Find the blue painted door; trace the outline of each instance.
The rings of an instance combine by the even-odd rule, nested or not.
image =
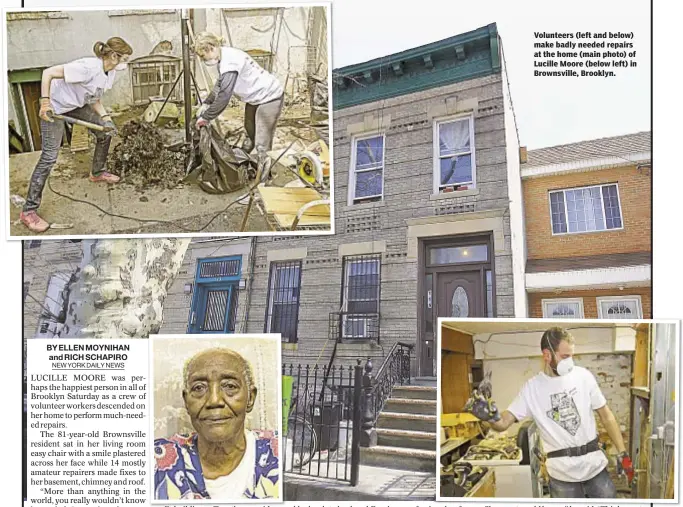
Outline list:
[[[196,334],[201,333],[231,333],[235,331],[235,327],[241,259],[237,257],[230,257],[226,258],[213,258],[199,260],[196,273],[195,286],[188,327],[188,333]]]

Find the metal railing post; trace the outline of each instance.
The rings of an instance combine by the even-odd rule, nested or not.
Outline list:
[[[375,426],[375,403],[373,403],[373,385],[371,372],[373,367],[370,357],[368,359],[365,366],[365,373],[362,378],[363,389],[364,409],[362,425],[361,442],[361,446],[366,447],[372,447],[377,445],[377,436]]]
[[[357,486],[359,477],[360,453],[361,427],[361,397],[363,374],[363,369],[361,365],[361,361],[357,360],[354,373],[353,419],[352,451],[351,460],[351,486]]]

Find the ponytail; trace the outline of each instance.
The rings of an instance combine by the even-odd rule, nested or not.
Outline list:
[[[112,37],[108,39],[106,43],[99,41],[94,44],[93,49],[94,54],[99,58],[104,58],[108,56],[112,53],[116,53],[120,55],[131,55],[133,52],[132,48],[126,41],[119,37]]]

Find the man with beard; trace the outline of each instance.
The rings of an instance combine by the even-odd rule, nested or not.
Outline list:
[[[589,370],[573,364],[574,338],[565,329],[553,327],[544,332],[540,343],[544,364],[543,370],[527,381],[511,405],[501,415],[493,402],[484,396],[468,401],[467,409],[480,419],[489,423],[494,430],[502,432],[515,423],[531,417],[537,425],[547,458],[546,465],[550,481],[550,493],[552,498],[616,498],[616,488],[607,471],[608,459],[600,448],[594,412],[596,412],[618,452],[617,463],[617,472],[632,478],[634,473],[632,463],[625,446],[619,426],[602,393],[593,374]]]

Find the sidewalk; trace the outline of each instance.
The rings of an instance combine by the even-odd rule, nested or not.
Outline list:
[[[388,501],[406,501],[410,500],[435,501],[436,481],[434,473],[424,472],[413,472],[361,465],[359,469],[359,481],[357,486],[353,487],[350,483],[337,480],[285,473],[284,492],[285,501],[361,501],[377,499]]]

